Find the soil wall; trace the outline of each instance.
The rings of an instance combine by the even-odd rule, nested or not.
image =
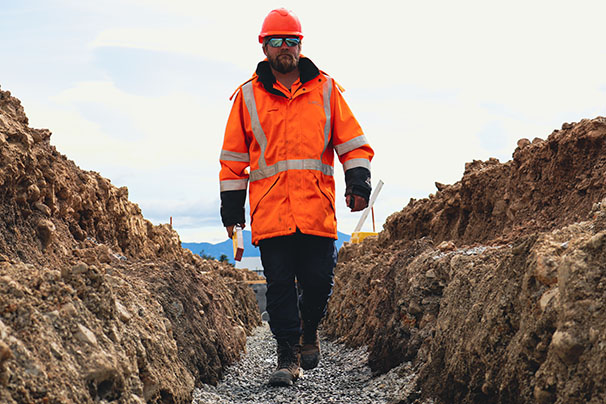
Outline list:
[[[503,164],[493,159],[468,163],[462,179],[453,185],[436,184],[438,191],[427,199],[413,200],[401,211],[390,216],[379,236],[341,249],[336,274],[336,285],[323,328],[328,335],[353,346],[370,345],[370,365],[376,372],[384,372],[408,360],[417,368],[417,391],[400,397],[400,403],[414,403],[430,397],[441,403],[606,403],[604,368],[606,343],[606,315],[604,309],[604,290],[606,283],[606,119],[598,118],[565,125],[545,139],[520,140],[511,161]]]
[[[138,206],[128,200],[128,189],[116,187],[96,172],[83,171],[50,144],[51,131],[30,128],[20,101],[0,89],[0,268],[0,403],[90,403],[102,400],[124,403],[190,403],[195,383],[217,383],[226,365],[238,359],[245,346],[246,335],[261,322],[254,294],[244,281],[256,278],[255,274],[213,261],[204,260],[181,248],[178,234],[167,225],[154,226],[143,217]]]

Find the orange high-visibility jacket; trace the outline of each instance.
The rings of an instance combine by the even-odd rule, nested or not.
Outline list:
[[[334,158],[335,150],[345,171],[359,167],[368,169],[368,188],[370,173],[370,162],[374,154],[364,135],[360,126],[342,96],[340,87],[328,76],[317,69],[309,59],[301,57],[300,66],[301,79],[294,83],[290,91],[274,79],[267,61],[261,62],[253,78],[238,89],[227,123],[221,155],[220,187],[223,199],[231,191],[245,191],[248,185],[252,236],[254,245],[263,239],[295,233],[297,229],[306,234],[337,238],[335,207]]]

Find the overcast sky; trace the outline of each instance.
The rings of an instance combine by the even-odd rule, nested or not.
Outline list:
[[[508,162],[519,138],[545,138],[564,123],[606,115],[606,42],[604,32],[605,1],[356,1],[305,1],[103,0],[0,0],[0,86],[21,100],[33,127],[52,130],[51,143],[83,169],[97,171],[117,186],[128,186],[130,200],[138,204],[146,218],[157,224],[172,221],[182,241],[223,241],[226,237],[219,218],[218,159],[232,92],[251,75],[263,55],[257,39],[264,16],[272,9],[284,6],[298,14],[304,30],[303,52],[347,90],[344,95],[376,153],[372,166],[373,184],[381,179],[386,183],[374,209],[378,231],[388,215],[401,210],[411,198],[423,198],[435,191],[434,181],[451,184],[461,179],[465,162],[493,157]],[[336,166],[338,230],[351,234],[360,216],[345,208],[343,170]],[[370,217],[363,230],[372,230]]]

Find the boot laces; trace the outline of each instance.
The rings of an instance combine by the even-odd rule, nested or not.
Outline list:
[[[278,369],[286,368],[290,367],[292,364],[296,363],[296,352],[297,346],[288,344],[282,344],[278,346]]]

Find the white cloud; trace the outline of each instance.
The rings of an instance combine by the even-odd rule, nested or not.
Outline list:
[[[128,166],[151,169],[160,165],[167,166],[179,163],[196,161],[196,165],[211,162],[216,163],[221,140],[218,136],[209,136],[210,133],[222,133],[224,125],[219,119],[207,119],[213,117],[226,116],[226,104],[201,104],[198,98],[186,93],[176,93],[154,97],[146,97],[130,94],[120,90],[110,82],[85,82],[64,91],[56,97],[57,104],[64,107],[67,115],[53,118],[47,117],[46,122],[56,128],[61,128],[60,134],[54,140],[69,152],[74,144],[79,144],[81,148],[73,152],[82,152],[84,147],[91,154],[95,153],[104,159],[109,157],[113,163]],[[133,128],[144,134],[144,138],[131,139],[127,136],[120,138],[120,133],[103,133],[98,130],[98,124],[87,122],[77,113],[79,106],[86,103],[106,107],[111,115],[112,110],[128,116]],[[67,126],[64,121],[80,123]],[[87,143],[81,142],[84,136]],[[96,128],[91,133],[90,128]]]

